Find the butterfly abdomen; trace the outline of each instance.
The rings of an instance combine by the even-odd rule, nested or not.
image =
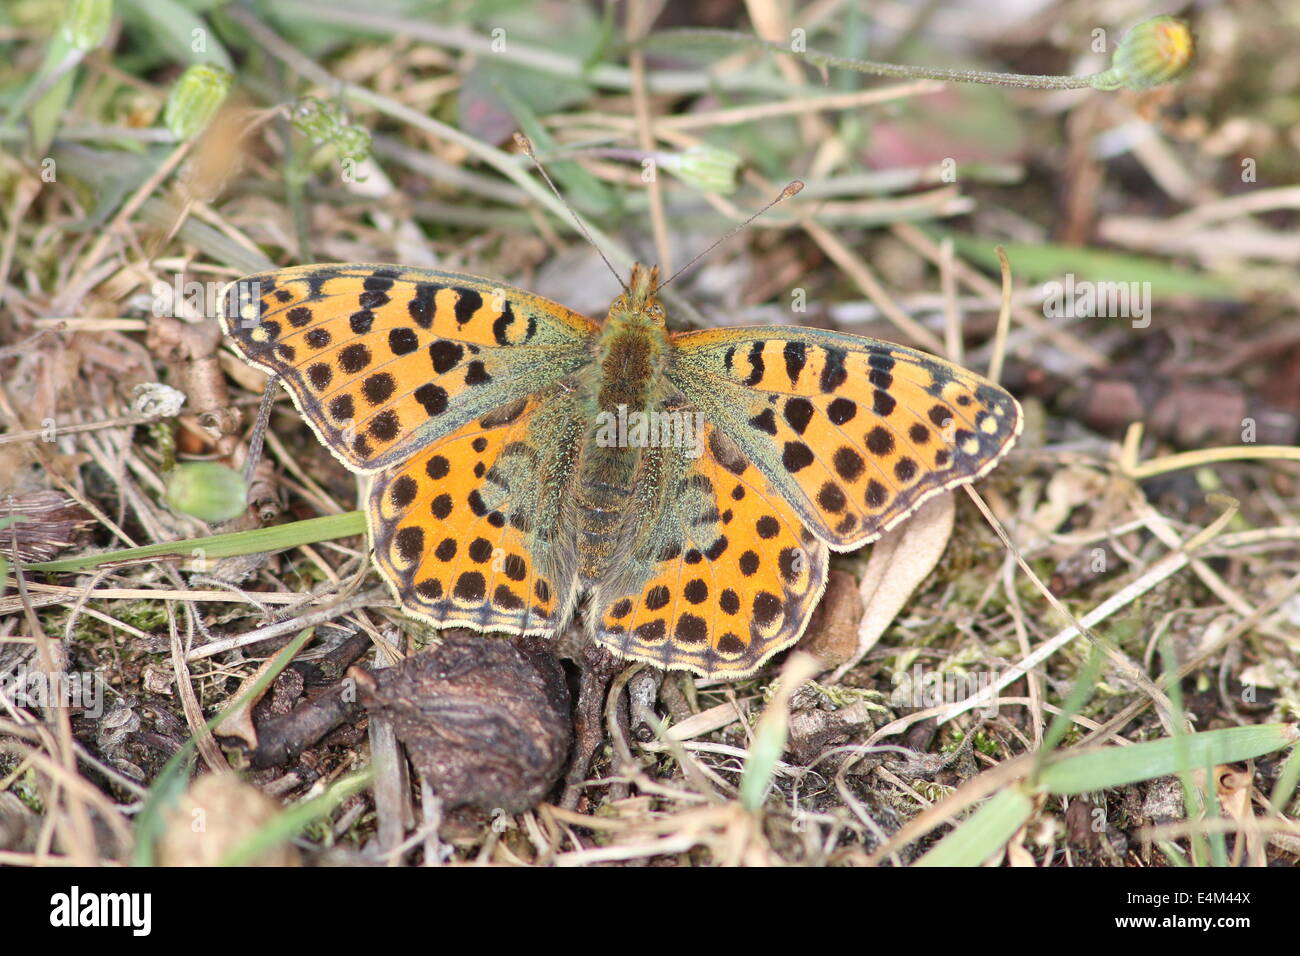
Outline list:
[[[594,346],[593,362],[579,380],[588,403],[590,427],[581,453],[571,505],[576,526],[580,576],[589,583],[602,579],[617,552],[624,548],[628,525],[635,522],[637,478],[645,445],[644,434],[639,427],[646,415],[661,406],[667,385],[663,372],[669,342],[663,328],[639,321],[635,314],[612,312]]]

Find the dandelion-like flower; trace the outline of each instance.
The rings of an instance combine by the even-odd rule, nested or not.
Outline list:
[[[1145,90],[1179,79],[1190,67],[1194,59],[1195,44],[1193,35],[1186,21],[1170,16],[1160,16],[1140,23],[1125,35],[1114,55],[1111,68],[1095,77],[1092,86],[1102,90],[1128,89]]]

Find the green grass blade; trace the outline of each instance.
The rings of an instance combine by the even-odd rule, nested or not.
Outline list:
[[[1093,644],[1090,648],[1089,655],[1074,684],[1071,688],[1059,711],[1053,718],[1045,734],[1038,758],[1040,766],[1057,746],[1073,724],[1073,718],[1082,708],[1094,691],[1101,670],[1104,654],[1100,646]]]
[[[1188,842],[1192,865],[1203,866],[1207,863],[1207,851],[1215,855],[1215,865],[1226,865],[1226,843],[1223,833],[1210,834],[1210,844],[1203,829],[1193,824],[1208,817],[1218,817],[1218,808],[1214,788],[1209,784],[1211,766],[1200,767],[1206,772],[1199,785],[1193,772],[1186,745],[1187,735],[1181,683],[1172,679],[1168,689],[1171,711],[1170,715],[1176,762],[1180,768],[1178,775],[1183,797],[1185,818],[1192,824]],[[1166,675],[1174,673],[1177,668],[1177,659],[1167,634],[1161,639],[1159,647]]]
[[[1182,850],[1175,844],[1169,841],[1158,841],[1157,845],[1167,860],[1171,867],[1185,868],[1189,868],[1190,864]]]
[[[327,816],[349,797],[370,785],[374,777],[373,767],[368,767],[335,782],[322,794],[289,807],[267,822],[241,844],[231,849],[220,861],[220,866],[245,866],[281,844],[291,839],[310,823]]]
[[[1052,758],[1037,778],[1040,789],[1057,795],[1071,795],[1111,788],[1209,766],[1246,760],[1292,745],[1300,738],[1300,732],[1295,724],[1269,724],[1226,728],[1189,735],[1177,739],[1168,738],[1121,747],[1109,747],[1068,752]]]
[[[49,146],[64,119],[80,67],[82,52],[73,48],[60,31],[51,42],[44,67],[33,79],[30,90],[48,82],[49,85],[27,109],[27,116],[30,126],[32,147],[35,155],[41,157],[48,155]],[[50,80],[59,70],[63,71],[56,79]]]
[[[1295,793],[1300,780],[1300,747],[1292,751],[1278,776],[1277,781],[1270,798],[1270,807],[1274,812],[1282,813]]]
[[[1002,848],[1015,833],[1030,817],[1033,811],[1033,799],[1020,787],[1013,787],[999,792],[913,865],[920,867],[971,867],[980,866]]]
[[[287,549],[301,545],[366,533],[365,517],[359,510],[339,515],[327,516],[258,529],[150,545],[98,554],[25,565],[26,571],[61,572],[81,571],[111,563],[170,557],[191,558],[194,551],[201,551],[204,558],[213,559]]]
[[[789,704],[794,693],[803,683],[816,675],[818,668],[809,654],[795,651],[784,665],[777,686],[755,727],[740,786],[740,797],[742,805],[751,812],[757,812],[762,805],[775,776],[776,765],[788,742],[789,726]]]

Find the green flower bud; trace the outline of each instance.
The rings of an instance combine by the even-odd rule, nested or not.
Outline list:
[[[99,47],[107,37],[113,17],[113,0],[68,0],[61,26],[62,36],[75,49],[85,52]]]
[[[165,501],[173,510],[194,516],[210,523],[226,521],[240,514],[246,508],[246,491],[243,477],[231,468],[214,462],[188,462],[180,464],[166,475]]]
[[[1113,57],[1111,68],[1095,78],[1092,84],[1094,88],[1102,90],[1128,89],[1145,90],[1179,79],[1190,67],[1194,59],[1195,45],[1193,34],[1185,21],[1169,16],[1160,16],[1145,21],[1132,28],[1123,38]]]
[[[659,165],[683,181],[703,191],[728,194],[735,190],[736,171],[740,163],[740,157],[731,151],[704,144],[692,147],[681,153],[661,153],[656,156]]]
[[[313,97],[304,97],[297,105],[292,118],[293,125],[316,144],[328,144],[334,147],[340,160],[350,159],[357,164],[369,157],[371,150],[371,139],[368,130],[350,123],[341,107],[325,102]]]
[[[371,139],[368,131],[360,127],[348,125],[340,128],[332,141],[341,159],[351,159],[358,163],[364,161],[371,153]]]
[[[231,84],[231,74],[222,67],[209,64],[196,64],[189,67],[172,88],[164,112],[164,123],[179,140],[189,139],[200,132],[206,127],[226,98]]]

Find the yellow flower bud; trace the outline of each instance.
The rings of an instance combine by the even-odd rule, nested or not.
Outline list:
[[[1113,57],[1111,68],[1095,78],[1092,84],[1096,89],[1107,90],[1121,89],[1144,90],[1179,79],[1190,67],[1194,59],[1195,47],[1193,34],[1185,21],[1169,16],[1160,16],[1145,21],[1132,28],[1123,38]]]

